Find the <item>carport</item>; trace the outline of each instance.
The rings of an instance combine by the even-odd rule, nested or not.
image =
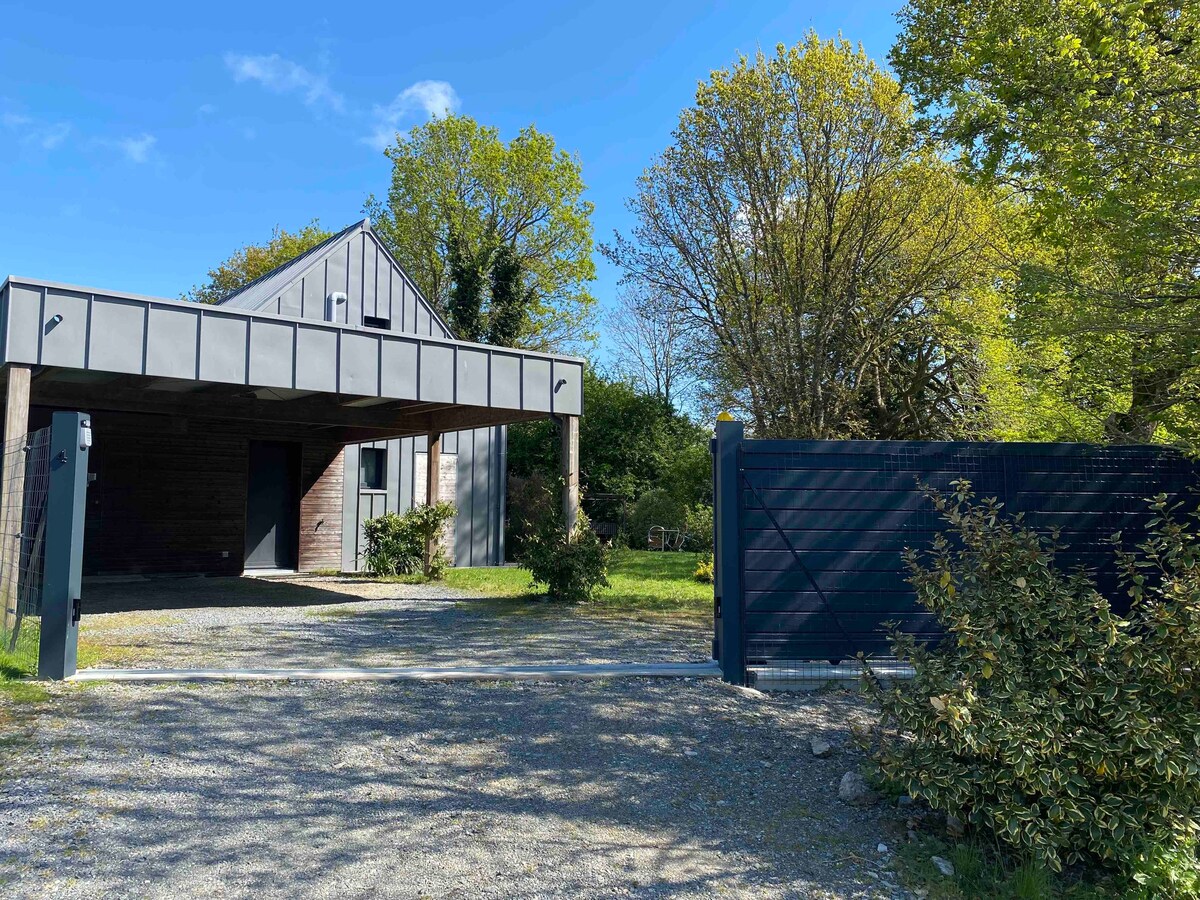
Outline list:
[[[358,526],[343,505],[343,448],[349,444],[417,435],[428,436],[427,498],[438,500],[440,437],[444,432],[554,417],[562,424],[563,516],[573,523],[578,506],[578,417],[581,413],[583,361],[572,357],[475,344],[437,335],[421,335],[315,317],[191,303],[13,276],[0,285],[0,372],[5,398],[4,441],[18,440],[47,422],[53,410],[82,410],[91,414],[95,441],[89,475],[83,572],[108,574],[170,572],[240,575],[251,561],[302,571],[340,568],[342,530]],[[13,554],[13,528],[5,529],[3,552]],[[10,467],[4,474],[6,494],[19,474]],[[331,310],[346,295],[330,292]]]

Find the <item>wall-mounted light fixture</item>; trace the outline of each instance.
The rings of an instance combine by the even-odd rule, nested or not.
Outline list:
[[[553,388],[553,393],[557,394],[561,388],[567,383],[567,379],[563,378],[560,378]]]

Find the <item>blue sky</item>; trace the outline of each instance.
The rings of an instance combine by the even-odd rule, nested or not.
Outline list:
[[[623,204],[638,174],[667,143],[679,110],[691,102],[697,81],[743,52],[798,41],[809,27],[826,37],[840,32],[882,61],[894,37],[898,2],[698,2],[460,3],[318,4],[226,4],[25,4],[7,7],[0,45],[0,276],[14,274],[170,297],[201,281],[208,268],[245,242],[263,240],[277,224],[292,229],[315,217],[334,229],[358,220],[366,195],[386,192],[390,168],[379,150],[379,136],[406,130],[446,103],[509,136],[531,122],[581,158],[599,242],[630,223]],[[614,296],[618,274],[598,257],[600,276],[593,289],[604,304]]]

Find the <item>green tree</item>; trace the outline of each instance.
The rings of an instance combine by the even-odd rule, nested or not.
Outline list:
[[[899,15],[903,31],[890,57],[935,137],[960,148],[963,167],[982,182],[1012,188],[1025,216],[1024,227],[1042,249],[1021,266],[1020,326],[1029,343],[1064,353],[1066,365],[1054,369],[1083,415],[1100,416],[1109,438],[1141,441],[1166,431],[1194,436],[1200,337],[1200,6],[1181,0],[1135,0],[1118,4],[1099,0],[980,0],[971,3],[911,0]]]
[[[668,314],[678,314],[700,330],[695,341],[714,401],[747,412],[759,437],[942,437],[985,433],[987,424],[980,389],[983,365],[965,324],[992,307],[968,302],[992,289],[991,198],[962,184],[953,169],[915,139],[911,106],[895,81],[845,41],[824,42],[812,34],[804,42],[718,70],[698,87],[695,106],[683,111],[671,145],[641,178],[630,206],[637,220],[631,236],[603,249]],[[987,324],[992,331],[1002,328],[1003,316]]]
[[[277,226],[273,231],[271,238],[264,244],[249,244],[235,251],[231,256],[208,272],[208,280],[182,295],[181,299],[208,304],[215,303],[259,277],[331,237],[333,233],[326,230],[315,219],[294,233]]]
[[[585,370],[583,393],[586,414],[580,419],[580,457],[581,485],[585,495],[615,494],[632,501],[651,487],[660,486],[671,491],[682,505],[711,502],[710,465],[707,449],[708,431],[682,416],[659,397],[639,393],[627,382],[608,379],[590,368]],[[557,477],[559,455],[557,426],[550,421],[517,424],[509,428],[508,459],[510,473],[523,478],[539,473],[549,477]]]
[[[583,199],[584,186],[579,159],[557,148],[553,139],[530,125],[505,144],[496,128],[481,126],[469,117],[450,115],[419,125],[385,151],[393,166],[391,186],[385,199],[368,198],[366,209],[377,232],[430,301],[448,310],[454,281],[450,263],[452,236],[464,258],[475,260],[481,273],[487,270],[497,249],[508,246],[518,259],[530,298],[518,342],[535,349],[561,349],[589,340],[588,319],[595,301],[587,287],[595,275],[590,202]]]
[[[491,294],[488,315],[487,341],[498,346],[514,346],[528,330],[527,315],[534,302],[534,289],[525,284],[521,262],[512,247],[502,246],[496,250],[492,260],[490,279]]]
[[[476,342],[483,340],[484,328],[483,292],[485,280],[481,262],[455,233],[451,233],[447,242],[447,263],[450,285],[446,301],[446,311],[455,334],[461,339]]]

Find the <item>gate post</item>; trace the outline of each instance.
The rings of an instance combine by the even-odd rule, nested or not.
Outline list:
[[[714,442],[714,566],[715,570],[714,585],[717,610],[717,649],[724,682],[744,685],[746,676],[743,640],[743,600],[740,543],[740,492],[738,451],[744,436],[743,423],[730,420],[717,420]]]
[[[88,452],[91,442],[91,420],[87,414],[75,412],[54,412],[52,419],[49,450],[49,475],[46,504],[38,677],[45,679],[63,679],[75,674],[80,611],[82,555],[83,544]]]

